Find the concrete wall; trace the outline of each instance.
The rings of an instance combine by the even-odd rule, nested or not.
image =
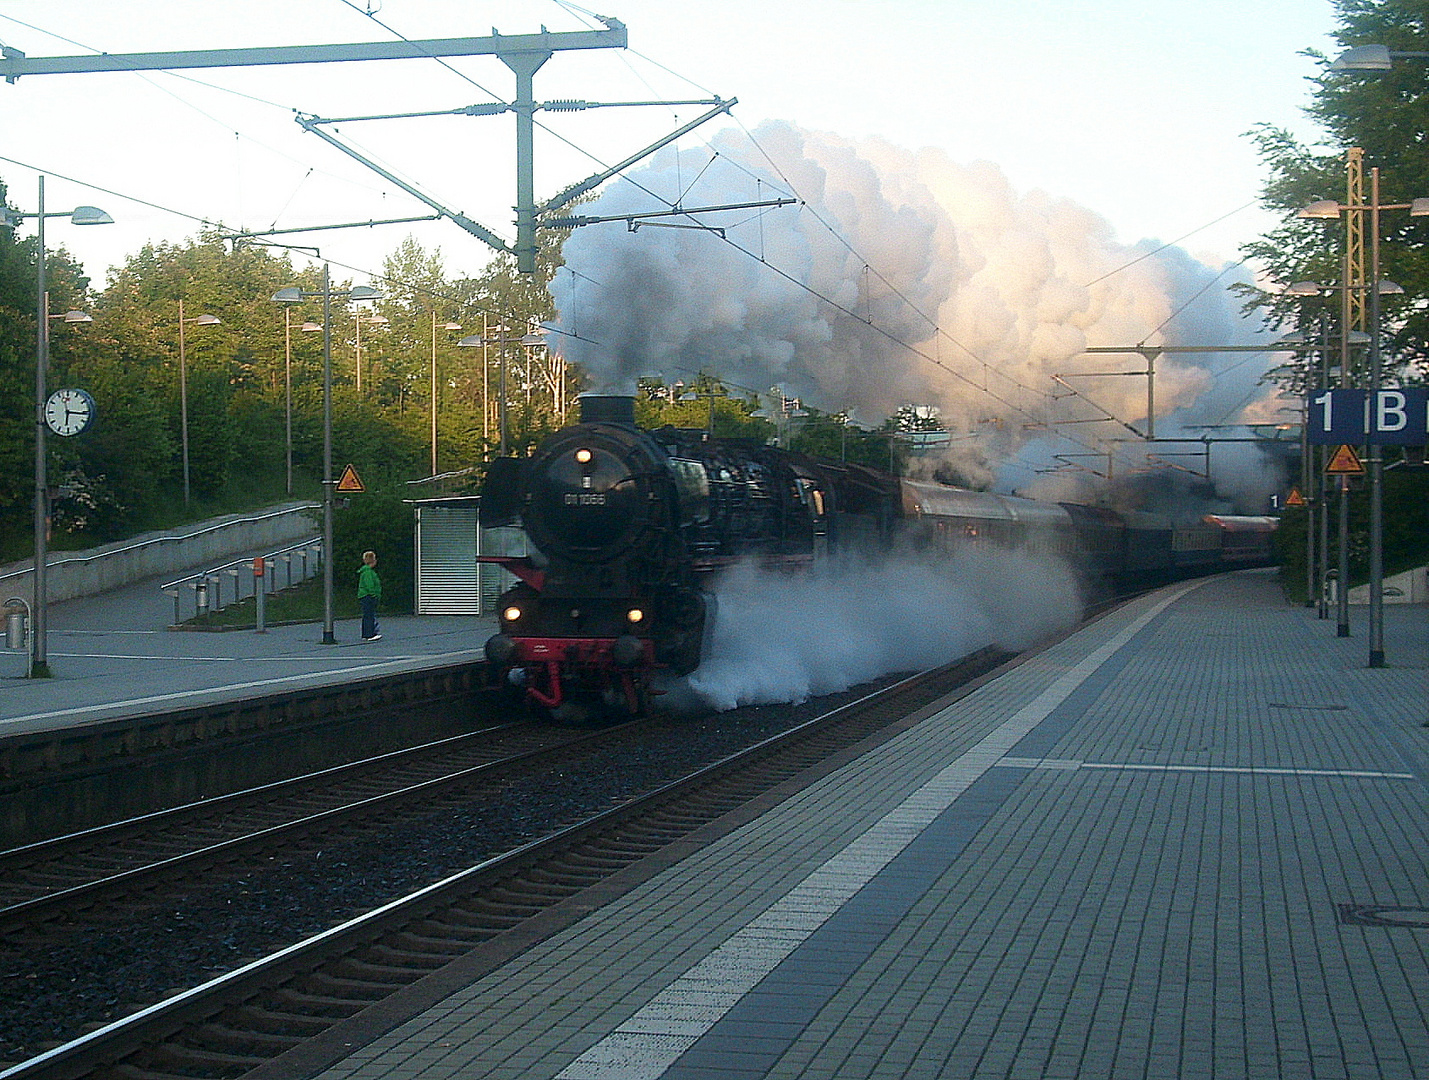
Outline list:
[[[174,576],[198,566],[215,565],[250,552],[280,547],[317,534],[320,530],[318,503],[294,503],[248,514],[229,516],[169,531],[146,534],[127,541],[85,551],[48,553],[46,590],[49,601],[56,602],[99,593],[157,576]],[[0,603],[15,596],[33,602],[32,558],[0,568]]]
[[[1384,578],[1384,604],[1399,603],[1416,604],[1429,603],[1429,566],[1419,568]],[[1364,604],[1369,604],[1369,585],[1362,585],[1350,588],[1348,600],[1351,605]]]

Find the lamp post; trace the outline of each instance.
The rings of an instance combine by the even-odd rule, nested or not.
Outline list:
[[[184,500],[186,507],[190,502],[190,467],[186,378],[186,358],[185,327],[188,322],[200,326],[220,325],[221,320],[215,316],[208,314],[186,319],[184,315],[184,302],[181,298],[178,303],[180,391],[182,462],[184,494]]]
[[[1379,240],[1381,211],[1388,209],[1407,209],[1411,216],[1429,216],[1429,198],[1418,198],[1409,203],[1385,204],[1380,202],[1380,169],[1371,169],[1371,189],[1369,203],[1344,204],[1322,199],[1300,210],[1299,216],[1312,219],[1337,219],[1341,213],[1369,213],[1371,226],[1371,267],[1368,285],[1370,305],[1370,357],[1369,388],[1372,401],[1377,400],[1382,381],[1380,292],[1404,292],[1398,285],[1380,280]],[[1369,668],[1383,667],[1385,662],[1383,639],[1383,548],[1382,525],[1383,458],[1382,443],[1369,441],[1367,467],[1370,498],[1369,575]],[[1343,574],[1339,585],[1342,609],[1347,602],[1348,583]],[[1341,630],[1347,632],[1347,619],[1341,618]],[[1341,382],[1348,378],[1347,363]],[[1349,327],[1341,328],[1347,335]]]
[[[96,207],[81,206],[69,211],[46,212],[44,204],[44,174],[38,176],[37,209],[33,214],[3,209],[6,222],[12,226],[23,218],[35,218],[37,227],[36,284],[36,307],[37,329],[35,392],[35,467],[33,602],[33,623],[30,678],[48,677],[50,673],[47,658],[47,593],[48,489],[46,469],[46,423],[45,414],[49,352],[48,327],[49,321],[44,222],[47,217],[69,217],[73,225],[93,225],[114,223],[112,217]],[[67,316],[61,316],[66,322],[85,321]]]
[[[431,312],[432,333],[431,339],[430,414],[431,448],[430,467],[432,476],[436,476],[438,471],[438,379],[437,356],[437,333],[438,327],[436,311]],[[462,330],[461,324],[454,321],[448,321],[440,327],[447,331]]]
[[[1316,596],[1317,618],[1328,619],[1329,613],[1323,585],[1328,578],[1330,557],[1329,528],[1330,479],[1324,470],[1327,459],[1327,448],[1320,447],[1318,463],[1309,462],[1307,446],[1307,464],[1314,487],[1306,485],[1314,519],[1318,522],[1318,561],[1312,569],[1311,593]],[[1320,329],[1318,341],[1313,343],[1305,336],[1304,347],[1319,350],[1321,361],[1312,381],[1316,388],[1324,390],[1330,386],[1332,368],[1327,320],[1322,312],[1318,321]],[[1339,551],[1338,578],[1345,579],[1348,575],[1348,523],[1347,478],[1341,477],[1338,533]],[[1350,355],[1352,348],[1367,346],[1369,335],[1359,331],[1350,330],[1342,334],[1339,379],[1342,387],[1349,387]],[[1302,298],[1348,292],[1347,287],[1321,284],[1313,281],[1299,281],[1291,284],[1286,290],[1288,294]],[[1347,592],[1341,586],[1337,591],[1338,625],[1337,636],[1349,636]],[[1380,285],[1401,292],[1398,286],[1385,282]],[[1348,299],[1342,303],[1342,312],[1348,310]],[[1317,478],[1314,469],[1316,463],[1320,469]],[[1307,323],[1302,311],[1301,323]],[[1313,541],[1307,539],[1307,543],[1314,547]]]
[[[358,393],[362,393],[362,354],[361,327],[364,321],[361,311],[354,313],[355,329],[356,387]],[[380,314],[373,314],[365,319],[366,323],[370,326],[383,326],[388,324],[389,320]]]
[[[463,338],[457,343],[461,347],[483,347],[483,362],[486,360],[486,347],[492,345],[504,346],[499,352],[501,363],[499,383],[499,456],[506,457],[508,450],[507,365],[504,345],[523,342],[523,338],[516,338],[503,336],[493,337],[486,336],[488,331],[484,330],[483,335],[474,335]],[[507,331],[503,324],[489,329],[491,333],[503,334]]]
[[[292,420],[292,374],[290,309],[285,308],[285,434],[286,488],[287,495],[292,496],[293,463]],[[305,321],[299,328],[300,332],[317,332],[323,330],[320,325],[311,321]]]
[[[323,474],[323,579],[324,601],[323,644],[335,645],[333,594],[333,499],[335,482],[332,473],[332,376],[331,353],[331,302],[334,297],[350,301],[382,299],[383,292],[368,286],[357,286],[345,291],[334,293],[331,288],[329,265],[324,261],[321,290],[305,291],[296,286],[284,287],[272,296],[272,302],[294,303],[311,298],[321,298],[323,302],[323,401],[324,423]]]

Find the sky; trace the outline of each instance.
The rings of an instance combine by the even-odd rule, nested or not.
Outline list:
[[[729,235],[608,223],[574,230],[564,248],[570,267],[554,285],[568,357],[617,390],[637,375],[713,370],[734,385],[788,390],[821,409],[875,422],[901,403],[931,403],[956,430],[982,430],[959,476],[982,483],[1013,457],[1022,473],[993,481],[1020,491],[1066,450],[1025,432],[1099,408],[1130,424],[1146,419],[1143,380],[1101,380],[1090,399],[1061,404],[1053,375],[1092,369],[1085,348],[1152,341],[1243,343],[1272,340],[1225,289],[1255,272],[1238,266],[1239,249],[1275,224],[1256,204],[1265,176],[1248,133],[1259,124],[1280,127],[1313,144],[1317,132],[1303,114],[1319,69],[1306,50],[1335,54],[1329,0],[1027,0],[1010,7],[971,0],[724,0],[702,4],[617,0],[601,11],[626,24],[630,48],[557,52],[534,77],[537,101],[678,102],[715,98],[738,103],[627,174],[643,186],[614,181],[586,213],[657,210],[650,192],[700,205],[768,197],[792,188],[805,207],[732,217]],[[427,215],[430,209],[294,122],[295,114],[341,120],[326,129],[390,172],[506,239],[514,238],[514,119],[509,115],[356,119],[454,110],[513,97],[514,77],[494,56],[190,71],[27,76],[0,88],[0,171],[13,206],[33,212],[43,171],[47,212],[87,203],[107,209],[117,224],[89,229],[53,221],[46,241],[78,257],[97,284],[146,243],[181,243],[209,223],[236,231],[303,228]],[[229,0],[0,0],[0,43],[32,57],[444,38],[600,29],[589,10],[556,0]],[[633,155],[708,109],[691,103],[539,113],[535,149],[537,200]],[[1157,376],[1158,434],[1278,410],[1256,381],[1274,358],[1165,356]],[[338,279],[362,283],[409,234],[457,277],[479,274],[493,252],[449,220],[277,236],[317,248]]]
[[[733,117],[747,129],[773,118],[852,139],[877,136],[905,149],[939,148],[956,162],[993,162],[1016,189],[1072,199],[1108,219],[1120,241],[1171,240],[1209,261],[1237,258],[1236,248],[1269,225],[1254,205],[1263,175],[1246,132],[1261,122],[1313,134],[1302,113],[1316,68],[1303,49],[1330,51],[1331,8],[1326,0],[1126,0],[1026,0],[1010,8],[974,0],[723,0],[702,4],[613,0],[600,10],[628,26],[630,49],[559,53],[536,75],[536,98],[610,101],[738,98]],[[88,202],[110,211],[117,225],[85,231],[51,224],[47,236],[82,260],[96,281],[145,242],[182,241],[209,219],[233,228],[293,227],[419,215],[428,210],[292,122],[293,110],[331,118],[452,109],[511,95],[514,80],[500,60],[478,57],[453,60],[201,70],[178,77],[157,72],[30,76],[0,90],[0,169],[14,206],[34,210],[36,169],[47,172],[47,209]],[[413,39],[582,30],[599,26],[579,8],[546,0],[334,0],[197,2],[193,0],[0,0],[0,42],[34,57],[392,39],[387,27]],[[430,118],[343,125],[342,132],[385,166],[505,237],[513,234],[513,121],[507,116]],[[536,190],[546,195],[632,153],[703,109],[650,107],[542,115],[555,135],[538,131]],[[441,251],[452,272],[475,273],[491,253],[450,222],[308,234],[328,258],[372,271],[408,232]],[[731,122],[720,116],[681,142],[698,147]]]

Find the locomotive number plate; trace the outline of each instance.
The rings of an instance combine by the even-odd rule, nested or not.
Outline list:
[[[564,504],[568,506],[606,506],[607,497],[605,492],[579,492],[577,493],[566,493],[563,497]]]

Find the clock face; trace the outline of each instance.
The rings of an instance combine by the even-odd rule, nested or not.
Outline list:
[[[83,431],[93,419],[95,408],[93,399],[87,392],[77,389],[60,389],[48,398],[44,412],[46,422],[52,431],[61,436],[73,436]]]

